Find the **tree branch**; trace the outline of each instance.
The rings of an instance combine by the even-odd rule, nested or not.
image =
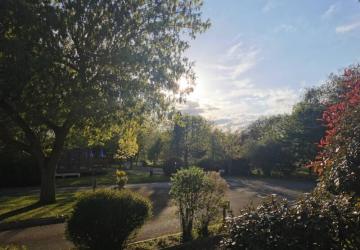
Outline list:
[[[44,157],[40,143],[37,138],[35,134],[25,121],[14,108],[3,99],[1,99],[0,102],[0,107],[8,116],[13,121],[22,129],[26,137],[30,144],[29,148],[31,153],[36,155],[38,157]],[[23,146],[26,145],[25,143]]]
[[[31,147],[23,142],[14,139],[10,136],[10,132],[4,125],[0,124],[0,139],[2,139],[5,143],[16,146],[18,148],[27,152],[31,154]]]

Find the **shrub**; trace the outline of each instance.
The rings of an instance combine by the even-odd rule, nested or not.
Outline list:
[[[321,175],[321,188],[327,191],[337,194],[344,192],[355,196],[360,197],[360,125],[360,118],[359,114],[360,110],[360,65],[355,65],[357,66],[346,68],[343,75],[335,76],[331,79],[333,85],[337,90],[335,101],[329,101],[326,109],[323,114],[323,121],[326,126],[326,131],[325,136],[321,139],[319,144],[320,150],[314,161],[309,164],[312,169]]]
[[[234,175],[248,176],[251,175],[251,170],[250,163],[247,159],[243,158],[239,159],[233,159],[231,162],[231,174]]]
[[[350,197],[341,195],[337,196],[328,195],[326,198],[322,193],[322,197],[315,195],[308,195],[291,206],[286,200],[276,200],[273,196],[271,199],[255,209],[251,209],[243,210],[241,215],[237,217],[229,219],[227,225],[228,236],[221,242],[224,246],[230,249],[339,249],[356,249],[360,244],[360,219],[359,215],[360,209],[353,204]]]
[[[171,179],[172,184],[170,192],[171,198],[175,201],[178,206],[180,215],[182,230],[182,237],[184,242],[192,240],[193,237],[192,232],[193,226],[197,227],[200,236],[209,236],[209,231],[208,227],[211,222],[217,219],[223,200],[227,185],[224,179],[216,172],[205,172],[201,169],[197,167],[191,167],[189,168],[179,170]]]
[[[168,158],[164,163],[163,170],[165,175],[170,176],[176,172],[179,169],[184,166],[183,162],[181,158],[173,157],[172,158]]]
[[[134,231],[140,227],[151,214],[151,205],[149,201],[143,197],[135,193],[124,190],[120,191],[114,190],[101,190],[83,194],[75,205],[72,213],[67,223],[66,235],[77,247],[91,249],[123,249],[129,237]]]
[[[201,199],[200,204],[200,208],[196,215],[197,220],[198,224],[197,227],[199,236],[204,237],[209,236],[209,227],[208,229],[210,223],[215,221],[220,213],[220,209],[224,203],[224,196],[227,189],[227,184],[225,180],[221,177],[219,173],[215,172],[207,172],[205,175],[204,191],[200,198]]]
[[[126,184],[128,181],[128,177],[125,171],[120,170],[116,170],[115,175],[116,173],[116,184],[117,184],[119,189],[123,189]]]
[[[225,169],[226,167],[225,161],[219,160],[214,160],[206,158],[207,159],[203,159],[198,162],[197,165],[198,166],[206,170],[208,170],[217,171],[221,169]]]
[[[171,185],[170,196],[176,203],[178,205],[180,216],[182,231],[182,238],[184,242],[189,241],[193,239],[192,231],[195,217],[195,213],[200,209],[201,203],[201,198],[205,189],[205,172],[201,169],[197,167],[191,167],[186,169],[182,169],[176,172],[171,179]]]

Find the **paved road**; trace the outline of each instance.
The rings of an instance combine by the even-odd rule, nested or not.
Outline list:
[[[231,207],[235,215],[238,214],[240,209],[252,203],[256,206],[266,195],[275,194],[291,199],[295,199],[305,192],[311,191],[314,186],[314,182],[270,179],[248,178],[228,178],[229,189],[227,196],[231,203]],[[143,226],[134,240],[141,240],[156,237],[165,234],[175,233],[180,231],[178,217],[176,213],[176,208],[169,199],[168,193],[170,187],[169,183],[151,183],[145,184],[128,185],[129,188],[142,194],[148,197],[153,201],[154,211],[154,217]],[[68,249],[72,247],[71,243],[66,240],[64,234],[65,224],[58,224],[54,225],[42,226],[23,229],[0,232],[0,243],[7,244],[13,243],[22,245],[26,245],[30,249]]]

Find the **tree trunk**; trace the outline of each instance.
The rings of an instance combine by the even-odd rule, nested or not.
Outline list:
[[[52,150],[51,154],[47,157],[37,152],[37,156],[38,162],[41,172],[41,179],[40,200],[40,204],[50,204],[56,202],[56,189],[55,176],[57,165],[60,159],[64,144],[66,136],[67,130],[62,130],[57,133]]]
[[[185,214],[185,218],[181,219],[183,220],[182,225],[182,229],[183,233],[182,237],[182,241],[185,242],[191,241],[193,239],[192,232],[193,224],[193,220],[188,213],[187,211]]]
[[[192,223],[193,225],[191,218],[188,222],[186,229],[186,231],[183,237],[184,242],[187,242],[193,240],[192,231],[193,226]]]
[[[188,167],[188,150],[186,147],[185,151],[184,158],[185,167]]]
[[[43,204],[48,204],[55,203],[56,201],[56,189],[55,178],[56,164],[53,163],[55,162],[48,162],[41,167],[41,180],[40,199],[40,203]]]

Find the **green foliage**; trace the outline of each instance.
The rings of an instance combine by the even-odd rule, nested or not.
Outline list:
[[[114,156],[115,159],[126,160],[134,156],[138,153],[139,147],[137,141],[137,124],[133,123],[130,123],[129,125],[125,127],[120,135],[120,139],[118,141],[118,148],[116,153]]]
[[[171,160],[175,158],[177,162],[181,161],[184,166],[210,161],[217,164],[207,165],[212,169],[217,169],[221,168],[225,168],[225,162],[231,159],[239,157],[238,151],[239,147],[237,140],[237,134],[229,131],[225,132],[217,128],[210,122],[199,116],[184,115],[180,113],[177,113],[168,120],[160,124],[157,129],[152,128],[152,132],[147,132],[154,135],[148,137],[147,142],[147,158],[152,162],[164,165],[165,170],[169,175],[175,171],[172,167]]]
[[[128,181],[128,177],[125,171],[120,170],[116,170],[115,174],[116,176],[116,183],[119,189],[123,189],[126,184]]]
[[[223,239],[223,244],[229,249],[300,249],[357,249],[360,243],[360,208],[353,205],[352,197],[344,196],[335,196],[322,194],[319,196],[313,195],[309,195],[299,200],[295,204],[291,204],[284,200],[279,201],[273,197],[271,199],[255,209],[251,208],[242,211],[240,216],[227,220],[227,226],[228,236]]]
[[[150,239],[143,241],[132,243],[127,246],[127,250],[155,250],[166,249],[177,245],[181,242],[180,235],[181,234],[174,234],[170,235],[162,236],[156,238]]]
[[[170,195],[177,205],[179,209],[182,231],[183,242],[189,241],[193,239],[192,231],[196,213],[201,207],[201,199],[204,191],[205,185],[205,172],[201,169],[197,167],[191,167],[186,169],[182,169],[176,172],[171,178],[171,186]]]
[[[57,191],[57,203],[39,206],[38,199],[38,195],[31,193],[23,192],[11,195],[1,195],[0,200],[0,214],[3,215],[12,211],[15,211],[19,209],[23,209],[26,210],[21,213],[10,214],[0,222],[14,222],[23,220],[34,219],[38,219],[52,217],[57,217],[68,216],[72,209],[73,205],[76,201],[80,193],[73,191],[66,190],[68,191]]]
[[[201,19],[202,0],[163,1],[141,0],[128,1],[94,0],[77,1],[73,0],[39,1],[2,0],[0,4],[1,31],[0,42],[0,67],[2,73],[0,83],[0,114],[1,140],[8,144],[13,144],[35,157],[42,172],[41,202],[46,203],[55,202],[55,193],[54,176],[61,153],[70,136],[82,134],[85,142],[91,133],[91,143],[111,137],[108,133],[115,124],[121,124],[145,114],[165,111],[175,98],[167,93],[182,94],[177,82],[182,76],[193,82],[195,78],[191,63],[184,55],[190,41],[209,27],[209,22]],[[129,152],[134,152],[135,143],[132,141]]]
[[[206,172],[205,178],[204,189],[203,195],[199,198],[201,199],[200,203],[200,207],[199,212],[198,210],[196,214],[197,228],[198,234],[202,237],[209,237],[209,227],[210,223],[215,222],[218,218],[222,205],[225,201],[224,199],[225,193],[228,187],[226,181],[221,177],[219,173],[215,172]]]
[[[206,155],[209,150],[211,127],[208,121],[203,118],[199,116],[195,116],[178,114],[174,119],[174,123],[170,145],[171,156],[174,156],[182,158],[185,166],[196,162],[197,159],[200,159]]]
[[[240,216],[230,219],[227,226],[229,235],[223,240],[223,244],[229,249],[357,249],[360,244],[359,167],[360,160],[359,127],[360,95],[359,66],[346,69],[344,75],[338,76],[332,75],[328,84],[315,89],[310,89],[305,96],[304,101],[296,105],[293,112],[283,127],[286,133],[279,133],[286,136],[277,138],[276,143],[288,143],[286,138],[293,138],[292,144],[288,144],[294,158],[294,162],[304,162],[310,157],[316,154],[311,142],[320,136],[323,129],[316,120],[321,112],[327,128],[324,138],[319,143],[321,150],[311,165],[318,172],[322,174],[315,191],[294,203],[290,203],[285,200],[278,201],[274,198],[255,209],[251,208],[244,210]],[[257,140],[262,141],[261,136],[267,134],[255,133]],[[266,153],[262,148],[264,155],[277,155],[275,151]],[[272,128],[280,128],[277,122],[272,124]],[[265,157],[262,161],[271,161],[271,157]],[[276,151],[281,153],[281,146]],[[303,154],[302,158],[297,154]],[[277,149],[273,145],[272,149]]]
[[[217,219],[227,186],[225,180],[221,178],[219,174],[215,172],[205,172],[201,169],[197,167],[192,167],[185,169],[181,169],[174,174],[171,179],[171,186],[170,195],[177,205],[179,209],[182,231],[183,242],[185,242],[193,239],[192,231],[194,226],[196,226],[200,235],[205,237],[209,235],[209,224]]]
[[[269,176],[274,171],[279,172],[284,175],[288,175],[294,172],[295,169],[300,167],[307,163],[315,157],[318,151],[317,144],[320,139],[324,134],[325,130],[320,119],[326,106],[321,101],[326,95],[322,88],[316,89],[309,89],[304,96],[303,100],[294,106],[292,113],[289,115],[281,115],[264,118],[258,120],[249,125],[246,130],[242,132],[240,136],[241,156],[247,159],[252,167],[261,169],[264,174]]]
[[[151,214],[151,205],[149,201],[143,197],[135,193],[129,191],[99,190],[99,191],[87,193],[81,196],[75,205],[67,224],[66,233],[68,238],[79,248],[100,249],[123,249],[131,234],[137,229],[143,225],[146,220]]]
[[[156,164],[157,163],[160,156],[163,145],[162,139],[160,137],[156,139],[155,144],[154,142],[150,148],[149,147],[148,154],[148,159],[152,161]]]
[[[321,140],[319,144],[321,150],[315,159],[310,165],[315,171],[321,175],[321,184],[318,188],[338,194],[345,193],[358,197],[360,196],[360,125],[360,118],[359,114],[360,110],[360,65],[358,65],[345,69],[344,73],[338,76],[334,76],[330,79],[330,83],[337,90],[338,98],[334,98],[327,103],[327,107],[323,114],[323,120],[327,128],[325,136]]]

